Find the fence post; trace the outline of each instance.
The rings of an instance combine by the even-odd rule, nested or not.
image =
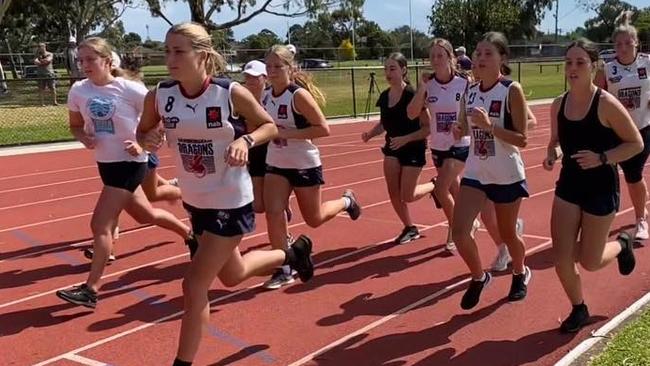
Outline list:
[[[351,71],[352,87],[352,91],[353,111],[353,115],[355,119],[357,116],[356,96],[355,79],[355,71],[354,67],[351,67]]]
[[[521,78],[521,73],[522,63],[520,62],[518,62],[518,82],[521,84],[522,83]]]

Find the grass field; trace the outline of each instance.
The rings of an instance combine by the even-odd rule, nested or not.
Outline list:
[[[66,98],[69,88],[69,82],[63,79],[58,82],[57,89],[59,106],[41,107],[36,80],[8,80],[10,95],[0,97],[0,145],[10,145],[67,140],[71,138],[67,130],[67,111],[65,105]],[[323,110],[327,117],[360,115],[364,114],[368,102],[370,112],[377,112],[375,105],[379,92],[374,88],[369,99],[370,80],[369,76],[371,72],[376,73],[377,85],[380,91],[387,87],[379,61],[357,61],[357,68],[353,72],[351,68],[320,70],[313,72],[315,80],[327,97],[327,103]],[[558,96],[564,89],[564,78],[563,69],[559,63],[513,64],[512,78],[520,81],[529,100]],[[166,70],[164,66],[148,66],[143,69],[147,86],[151,88],[160,80],[165,78]],[[425,69],[412,67],[409,76],[415,85],[419,72]],[[47,93],[45,102],[50,105],[51,98]],[[240,74],[232,74],[232,78],[239,79]],[[64,71],[59,70],[59,75],[65,75]],[[375,68],[362,68],[367,65]]]
[[[590,362],[590,366],[619,366],[623,365],[634,366],[646,366],[650,365],[650,308],[646,308],[640,317],[633,322],[629,324],[609,341],[601,354],[597,356]]]

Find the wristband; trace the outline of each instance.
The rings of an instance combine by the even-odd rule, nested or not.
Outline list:
[[[244,135],[242,137],[247,144],[248,146],[248,148],[252,148],[255,144],[255,142],[253,138],[248,134]]]

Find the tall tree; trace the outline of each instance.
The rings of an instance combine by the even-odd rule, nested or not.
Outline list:
[[[430,31],[437,36],[447,38],[455,45],[463,44],[469,47],[473,46],[482,34],[488,31],[499,31],[503,33],[511,40],[517,40],[532,38],[536,35],[536,27],[539,23],[545,9],[551,6],[553,0],[439,0],[432,7],[432,12],[429,17],[430,23]]]
[[[188,4],[192,21],[202,24],[209,30],[231,28],[237,25],[247,22],[261,14],[267,13],[279,16],[292,17],[317,14],[316,12],[334,4],[340,0],[206,0],[180,0]],[[164,19],[169,25],[173,24],[164,13],[163,8],[163,4],[172,0],[146,0],[152,15]],[[212,18],[227,8],[237,13],[233,19],[217,22]]]
[[[263,29],[257,34],[253,34],[248,36],[241,41],[242,46],[247,49],[246,53],[247,59],[251,60],[254,59],[263,57],[267,49],[276,44],[280,44],[281,42],[280,38],[272,31],[267,29]]]
[[[396,48],[406,56],[410,56],[411,38],[411,30],[408,24],[394,29],[390,33],[396,44]],[[429,49],[431,38],[426,34],[420,31],[413,29],[413,52],[415,58],[424,58],[428,57]]]
[[[12,1],[10,0],[0,0],[0,24],[6,12]]]
[[[364,21],[358,26],[356,34],[358,35],[359,40],[357,47],[358,57],[361,59],[373,59],[388,55],[395,50],[395,42],[391,35],[383,30],[381,28],[376,22],[370,21]]]
[[[616,20],[623,11],[630,10],[636,11],[637,8],[626,2],[618,0],[601,0],[597,1],[591,0],[579,0],[585,10],[596,12],[596,17],[589,19],[584,23],[586,29],[585,36],[591,40],[597,42],[604,42],[609,41],[612,33],[617,25]],[[633,17],[633,21],[636,17],[636,13]]]

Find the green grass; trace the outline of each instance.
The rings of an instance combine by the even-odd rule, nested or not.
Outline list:
[[[59,107],[40,107],[40,100],[36,81],[27,80],[8,80],[10,95],[0,97],[0,146],[50,141],[71,140],[67,127],[67,112],[65,103],[70,84],[66,79],[58,82],[57,88]],[[375,105],[379,93],[387,87],[379,61],[357,61],[356,66],[375,65],[374,69],[355,69],[354,76],[351,68],[315,71],[313,75],[317,83],[326,96],[327,102],[324,108],[325,115],[329,117],[360,115],[364,114],[370,85],[369,76],[371,72],[376,73],[376,79],[379,92],[375,88],[369,100],[370,112],[379,112]],[[564,76],[562,67],[556,68],[557,63],[545,63],[541,74],[538,64],[522,64],[520,73],[518,64],[514,62],[512,78],[521,81],[528,99],[536,99],[554,97],[560,94],[564,89]],[[158,81],[165,78],[166,70],[165,66],[147,66],[142,70],[146,76],[145,82],[150,88],[155,86]],[[412,66],[409,77],[415,86],[418,76],[424,68],[417,69]],[[342,66],[351,67],[353,62],[341,62]],[[239,80],[240,75],[236,73],[230,76]],[[51,97],[46,93],[46,102],[51,101]],[[65,76],[65,72],[59,74]],[[354,81],[354,93],[352,86]]]
[[[650,308],[646,308],[640,317],[623,328],[606,346],[600,355],[596,356],[590,363],[590,366],[619,366],[623,365],[630,366],[646,366],[650,365]]]

